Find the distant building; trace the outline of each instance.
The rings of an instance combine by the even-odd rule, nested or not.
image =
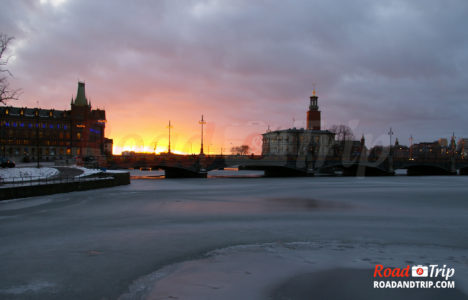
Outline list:
[[[361,140],[346,140],[336,141],[333,148],[333,155],[336,157],[340,157],[346,160],[351,159],[360,158],[361,156],[366,157],[367,155],[367,149],[365,145],[365,139],[363,135]]]
[[[446,146],[446,144],[442,138],[441,143],[439,141],[429,142],[425,142],[414,144],[412,145],[411,150],[412,154],[412,158],[417,159],[421,159],[432,160],[437,159],[446,158],[450,151],[450,148]]]
[[[443,147],[447,148],[449,145],[447,138],[439,138],[438,143],[439,143],[441,147]]]
[[[395,159],[410,159],[410,149],[408,146],[402,145],[399,144],[398,137],[395,142],[395,144],[392,150],[392,154]]]
[[[458,142],[457,151],[462,158],[468,158],[468,139],[466,138],[460,138]]]
[[[76,98],[71,100],[71,110],[62,110],[18,107],[0,107],[0,155],[19,161],[34,161],[38,159],[42,161],[70,158],[76,156],[100,156],[108,153],[112,146],[112,140],[105,139],[106,114],[104,110],[97,109],[93,110],[85,94],[85,86],[84,82],[79,82]]]
[[[113,139],[105,138],[104,139],[104,155],[108,156],[112,156],[113,154]]]
[[[313,156],[326,155],[331,151],[334,143],[334,138],[335,134],[327,130],[321,130],[321,116],[318,105],[318,98],[316,95],[314,90],[313,94],[310,98],[310,103],[309,110],[307,113],[307,129],[302,129],[293,128],[283,130],[269,131],[263,134],[263,140],[262,155],[295,155],[304,156],[309,154]]]

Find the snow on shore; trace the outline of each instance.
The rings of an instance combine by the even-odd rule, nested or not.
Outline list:
[[[23,180],[23,181],[28,180],[35,180],[48,178],[53,176],[58,175],[59,171],[54,168],[45,167],[41,168],[32,168],[26,167],[28,168],[12,168],[0,169],[0,177],[3,182],[11,182]]]
[[[74,166],[72,167],[83,171],[83,173],[75,177],[84,177],[101,173],[103,173],[103,171],[99,169],[89,169],[84,167],[78,166]]]
[[[83,174],[81,174],[75,177],[86,177],[86,176],[98,174],[103,173],[126,173],[129,171],[125,170],[105,170],[105,171],[101,169],[89,169],[84,167],[78,166],[74,166],[74,168],[78,169],[83,171]]]

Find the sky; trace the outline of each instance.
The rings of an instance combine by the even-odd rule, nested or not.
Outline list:
[[[200,120],[202,113],[207,122],[205,129],[205,153],[229,152],[231,147],[247,143],[255,153],[261,152],[261,134],[268,129],[304,128],[311,90],[316,87],[322,118],[322,128],[328,128],[335,124],[345,124],[352,128],[357,138],[365,136],[367,145],[388,144],[390,126],[401,144],[408,144],[410,136],[417,142],[449,138],[454,133],[457,138],[468,137],[467,115],[468,111],[468,34],[468,0],[413,0],[409,1],[337,0],[293,0],[289,1],[213,0],[122,1],[112,0],[1,0],[0,31],[15,38],[9,50],[11,57],[8,67],[13,74],[9,84],[22,90],[21,99],[8,105],[69,109],[72,96],[76,94],[78,80],[86,82],[86,93],[94,108],[105,108],[107,117],[106,135],[114,140],[114,150],[163,151],[167,149],[169,119],[173,125],[171,138],[172,150],[187,153],[197,153],[200,147]]]

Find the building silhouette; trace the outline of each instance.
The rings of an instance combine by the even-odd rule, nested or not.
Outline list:
[[[84,157],[107,155],[112,147],[112,140],[105,138],[106,115],[104,110],[98,109],[92,109],[91,105],[86,96],[84,82],[78,82],[78,87],[75,99],[71,98],[71,110],[61,110],[7,106],[0,108],[0,146],[1,155],[17,161],[50,161],[75,157]]]
[[[262,155],[275,155],[312,156],[312,159],[321,156],[325,156],[329,154],[333,147],[335,134],[327,130],[321,130],[321,113],[318,106],[318,98],[314,88],[313,94],[310,98],[309,110],[307,113],[307,125],[306,129],[302,128],[299,129],[293,128],[283,130],[269,131],[263,134],[263,140]]]

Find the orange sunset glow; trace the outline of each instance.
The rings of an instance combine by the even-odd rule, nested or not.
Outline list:
[[[323,3],[323,15],[316,16],[312,12],[318,9],[314,3],[303,3],[298,7],[281,2],[274,4],[246,1],[190,1],[186,3],[175,1],[157,1],[143,5],[132,5],[122,2],[102,1],[43,0],[24,3],[7,2],[1,10],[8,12],[2,30],[14,38],[9,49],[8,68],[14,76],[9,81],[12,87],[23,90],[20,99],[9,106],[69,109],[70,100],[76,93],[76,81],[86,81],[86,93],[94,108],[106,109],[106,136],[114,140],[113,151],[166,152],[168,145],[167,123],[172,122],[172,151],[180,153],[198,153],[200,149],[200,120],[202,113],[206,118],[205,153],[229,152],[232,147],[247,144],[254,153],[261,153],[261,135],[268,129],[305,128],[308,99],[316,85],[321,105],[323,129],[335,124],[346,124],[359,136],[364,134],[369,145],[382,144],[388,140],[387,129],[393,127],[401,141],[407,141],[412,135],[415,141],[450,135],[455,128],[466,128],[458,103],[466,82],[451,61],[444,63],[443,57],[456,57],[455,53],[461,53],[455,45],[465,35],[433,21],[442,19],[429,10],[420,28],[413,26],[415,19],[421,17],[420,10],[408,5],[391,7],[373,2],[365,11],[352,4],[341,4],[345,15]],[[393,13],[387,16],[398,16],[397,27],[382,15],[385,10]],[[438,127],[432,128],[425,125],[428,119],[438,120]],[[442,95],[450,95],[451,106],[440,100]],[[444,45],[448,49],[428,51],[435,45]],[[383,34],[376,37],[372,28],[379,28]],[[455,33],[449,36],[437,33],[444,30]],[[322,26],[328,24],[348,24],[344,26]],[[450,40],[437,40],[438,35]],[[21,14],[21,19],[9,18]],[[364,19],[372,22],[363,26]],[[409,35],[419,39],[405,39]]]
[[[123,151],[129,151],[153,153],[168,152],[168,121],[171,120],[171,152],[182,154],[200,153],[201,127],[199,123],[202,112],[205,116],[206,124],[204,128],[204,153],[209,154],[229,153],[231,148],[243,144],[248,144],[255,153],[261,152],[261,136],[267,125],[263,121],[233,122],[226,122],[221,114],[225,110],[215,107],[203,106],[203,100],[194,99],[180,100],[180,98],[174,98],[168,95],[164,96],[155,95],[151,98],[158,99],[165,98],[171,100],[148,102],[145,107],[132,107],[131,103],[115,110],[107,110],[107,135],[114,139],[114,153],[119,154]],[[198,102],[202,105],[193,105]]]

